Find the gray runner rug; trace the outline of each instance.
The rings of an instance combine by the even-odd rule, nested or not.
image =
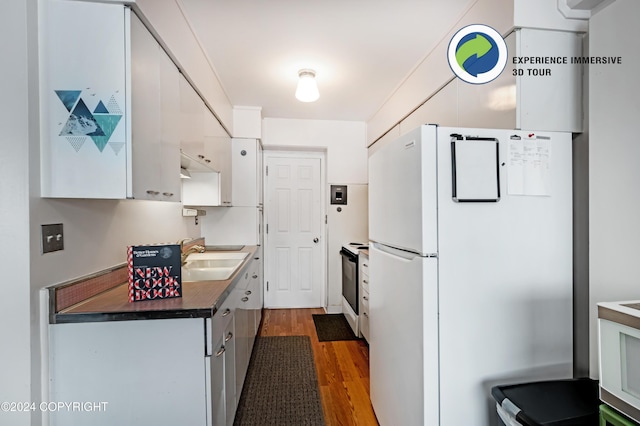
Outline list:
[[[235,417],[234,426],[302,426],[325,426],[312,347],[309,336],[269,336],[256,338],[250,363]]]

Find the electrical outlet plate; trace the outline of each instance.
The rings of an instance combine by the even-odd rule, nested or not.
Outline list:
[[[43,254],[56,251],[63,250],[64,248],[63,224],[55,224],[41,225],[42,231],[42,252]]]

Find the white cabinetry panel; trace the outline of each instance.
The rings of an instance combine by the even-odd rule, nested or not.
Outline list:
[[[127,56],[129,17],[129,9],[121,5],[52,0],[42,3],[40,40],[41,78],[41,109],[42,121],[41,144],[41,193],[43,197],[88,198],[125,198],[127,189],[127,156],[130,149],[127,79]]]
[[[457,83],[454,79],[441,89],[424,104],[417,109],[399,124],[400,134],[404,134],[424,124],[438,124],[444,126],[453,126],[457,125],[458,118],[457,103]],[[393,135],[394,139],[398,135]]]
[[[582,78],[583,66],[570,63],[572,56],[582,56],[582,35],[570,32],[548,31],[522,28],[516,32],[517,51],[519,56],[546,57],[567,57],[567,64],[518,66],[518,68],[526,68],[524,75],[517,78],[517,95],[518,103],[517,128],[551,131],[583,132],[582,95]],[[528,68],[532,72],[540,70],[548,72],[550,75],[535,76],[529,75]]]
[[[180,76],[180,129],[181,149],[186,153],[199,160],[204,161],[204,117],[205,104],[184,76]]]
[[[232,145],[232,192],[233,206],[255,207],[262,204],[260,187],[262,183],[261,174],[262,174],[261,165],[262,148],[259,140],[253,139],[234,138],[231,143]]]
[[[209,110],[205,110],[205,115],[204,138],[204,148],[206,158],[212,160],[213,168],[220,173],[220,200],[219,205],[228,207],[232,205],[233,196],[232,191],[232,160],[231,139],[215,116]]]
[[[172,201],[180,201],[180,183],[178,170],[180,166],[179,137],[178,123],[179,117],[178,103],[179,99],[179,74],[177,68],[138,18],[134,14],[131,20],[132,139],[132,176],[130,196],[137,199]]]
[[[104,426],[138,424],[143,425],[206,425],[206,393],[207,381],[204,348],[204,319],[167,319],[66,324],[55,324],[50,327],[51,345],[51,401],[103,401],[108,403],[104,412],[83,412],[62,410],[50,413],[51,426],[82,426],[89,425]]]
[[[456,99],[457,111],[457,121],[454,126],[489,128],[507,128],[511,129],[516,127],[516,77],[512,75],[513,67],[511,57],[517,54],[515,33],[505,39],[508,51],[512,55],[502,74],[489,83],[476,85],[467,83],[459,79],[454,80],[457,87]],[[436,123],[446,127],[452,125],[437,121],[431,121],[428,123]]]

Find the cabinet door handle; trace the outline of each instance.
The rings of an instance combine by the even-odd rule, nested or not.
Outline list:
[[[209,159],[205,159],[205,163],[209,163],[212,161]]]
[[[216,352],[215,356],[217,357],[221,356],[225,351],[227,349],[223,346]]]
[[[163,195],[167,197],[171,197],[175,194],[171,192],[163,192]]]
[[[363,315],[368,318],[368,313],[367,312],[363,312]]]
[[[368,281],[365,279],[363,279],[363,282],[368,284]]]
[[[368,267],[368,264],[364,263],[363,262],[363,267]]]
[[[244,297],[240,300],[243,302],[247,302],[249,299],[248,297]]]
[[[228,308],[223,312],[222,317],[228,316],[231,312],[229,308]]]
[[[254,260],[258,260],[261,258],[257,257],[254,257]]]
[[[159,191],[151,190],[147,190],[146,193],[150,195],[158,195],[159,193]]]
[[[233,339],[233,333],[229,332],[225,339],[225,343],[229,341],[232,337]]]
[[[203,155],[199,154],[196,156],[200,159],[204,159],[206,157]]]
[[[258,275],[254,275],[256,274],[252,275],[253,280],[254,279],[258,278]]]
[[[250,295],[253,293],[249,290],[248,289],[245,293],[245,295]]]
[[[368,297],[364,296],[363,295],[363,300],[369,301],[367,300],[369,300]]]

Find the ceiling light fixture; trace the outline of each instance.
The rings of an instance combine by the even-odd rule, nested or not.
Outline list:
[[[319,94],[315,78],[315,71],[310,69],[302,69],[298,71],[299,79],[295,95],[297,99],[303,102],[314,102],[319,98]]]

